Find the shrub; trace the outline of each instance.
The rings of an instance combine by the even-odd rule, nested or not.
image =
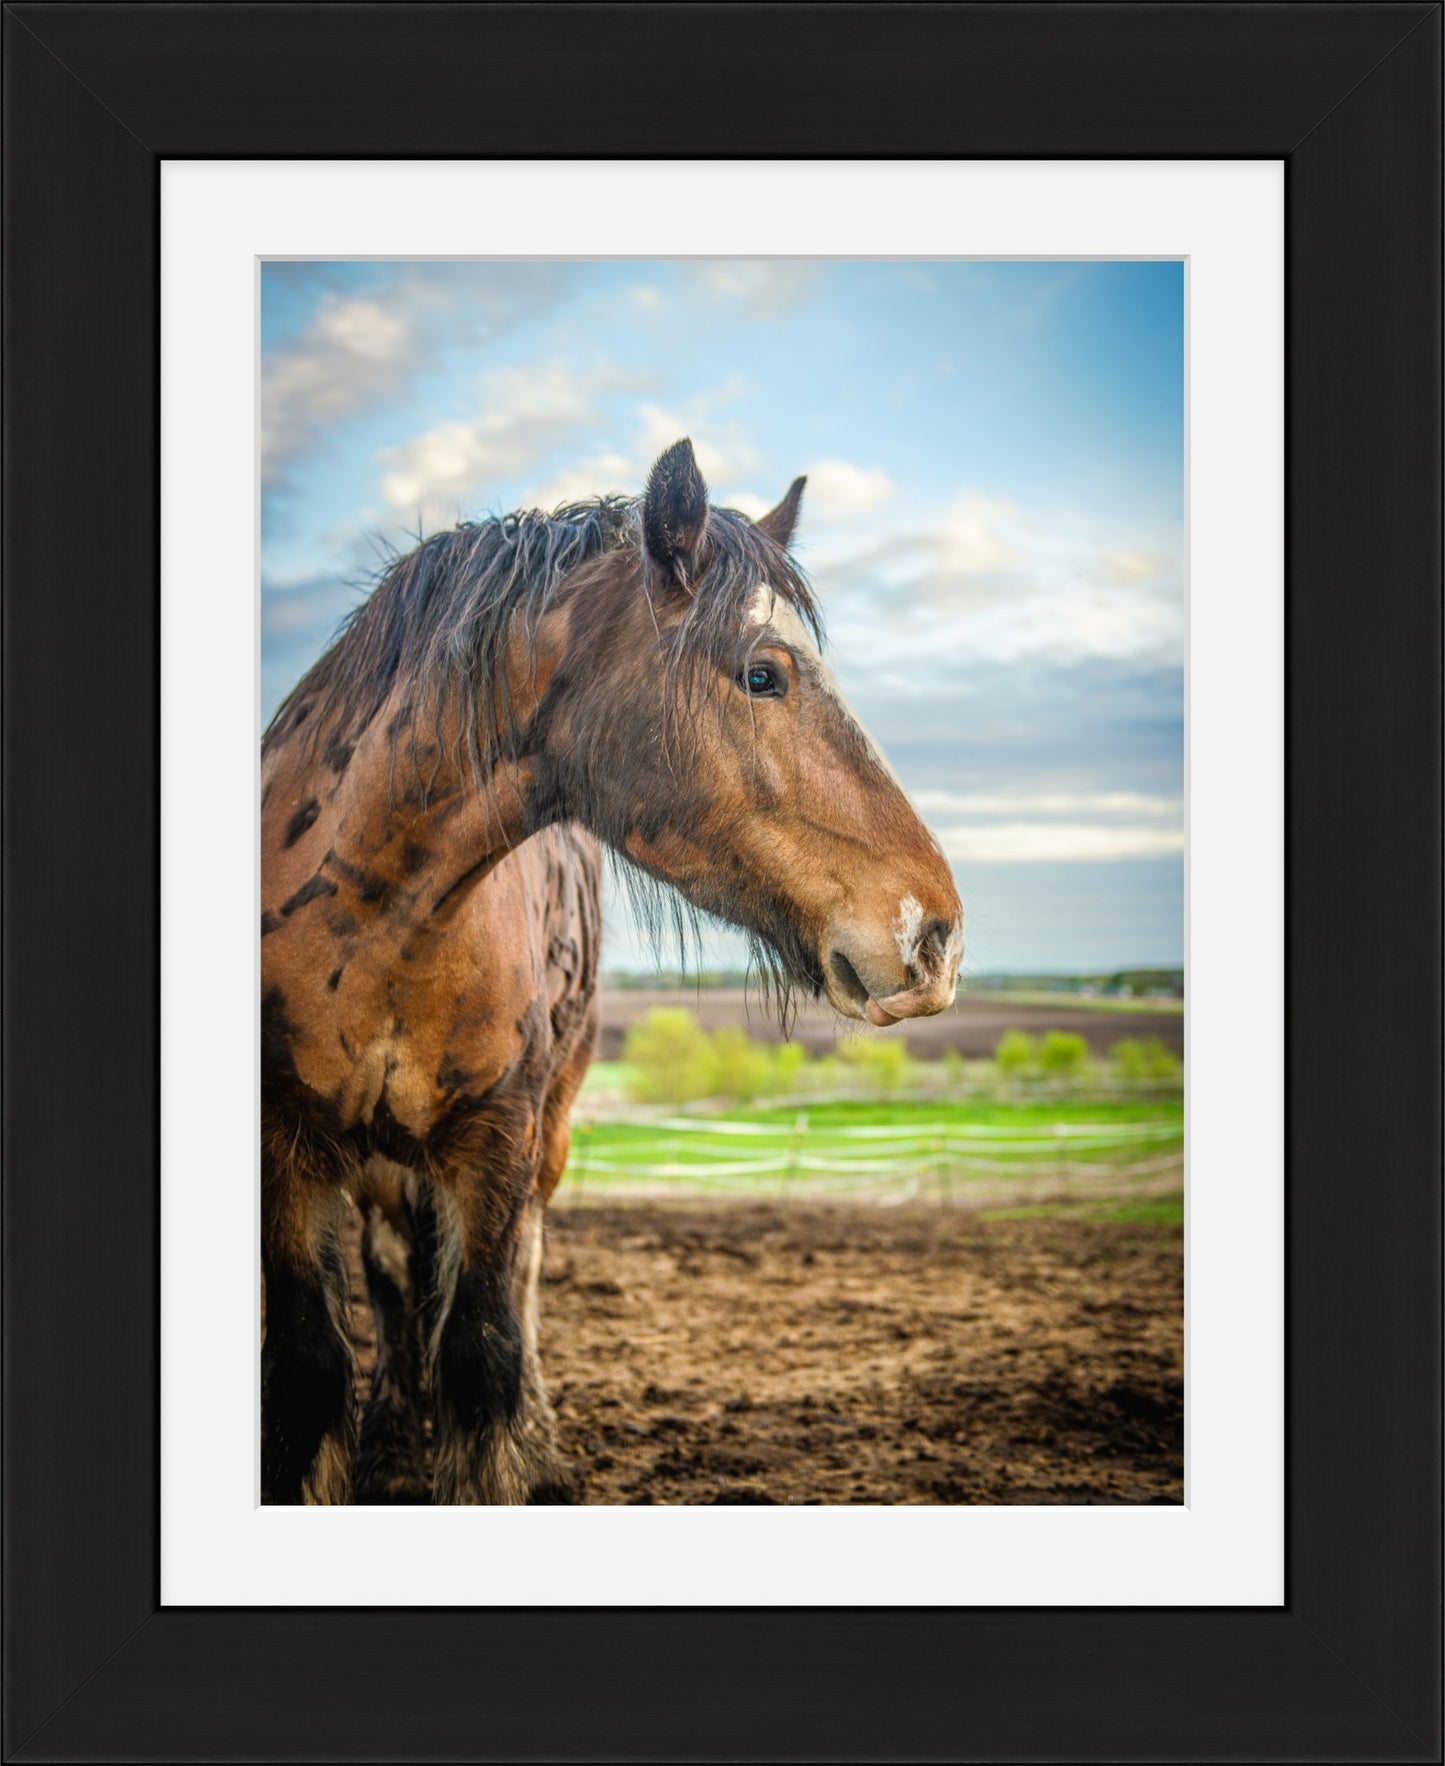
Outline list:
[[[944,1087],[947,1092],[957,1091],[962,1086],[965,1064],[962,1054],[955,1048],[949,1047],[943,1052],[942,1063]]]
[[[1145,1040],[1125,1039],[1111,1046],[1109,1053],[1111,1065],[1116,1075],[1124,1080],[1170,1079],[1177,1078],[1181,1070],[1180,1059],[1156,1037]]]
[[[1146,1056],[1143,1042],[1133,1037],[1115,1042],[1109,1049],[1110,1066],[1116,1077],[1128,1081],[1137,1081],[1146,1077]]]
[[[905,1042],[894,1039],[883,1039],[859,1035],[846,1038],[840,1046],[840,1054],[858,1078],[879,1093],[888,1094],[902,1088],[911,1076],[912,1065]]]
[[[770,1089],[784,1095],[797,1092],[803,1088],[808,1058],[806,1049],[800,1044],[789,1042],[776,1046],[772,1053],[770,1083]]]
[[[1047,1077],[1065,1079],[1079,1076],[1087,1070],[1089,1063],[1089,1049],[1086,1041],[1080,1034],[1049,1030],[1044,1037],[1039,1050],[1039,1066]]]
[[[628,1088],[632,1097],[641,1102],[679,1103],[709,1095],[716,1085],[716,1059],[712,1043],[690,1012],[682,1008],[652,1008],[626,1035],[623,1058],[636,1068]]]
[[[844,1088],[847,1080],[844,1064],[837,1054],[829,1053],[810,1063],[804,1070],[809,1090],[821,1092],[833,1092]]]
[[[1021,1077],[1035,1066],[1038,1056],[1035,1040],[1025,1032],[1012,1028],[1004,1033],[996,1046],[994,1060],[1001,1074],[1008,1079]]]
[[[719,1094],[746,1102],[751,1101],[769,1087],[771,1063],[766,1049],[752,1041],[741,1028],[725,1027],[715,1032],[711,1040],[714,1090]]]
[[[1170,1048],[1157,1038],[1149,1038],[1145,1044],[1148,1077],[1159,1079],[1175,1079],[1182,1073],[1182,1061]]]

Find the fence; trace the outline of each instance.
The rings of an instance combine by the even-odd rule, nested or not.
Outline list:
[[[809,1129],[806,1109],[790,1123],[751,1123],[686,1117],[597,1119],[575,1123],[571,1160],[558,1201],[581,1202],[590,1183],[608,1194],[682,1195],[732,1192],[746,1195],[849,1196],[901,1202],[931,1192],[943,1203],[1064,1194],[1078,1197],[1149,1193],[1177,1188],[1183,1173],[1183,1129],[1180,1120],[1015,1126],[932,1123]]]

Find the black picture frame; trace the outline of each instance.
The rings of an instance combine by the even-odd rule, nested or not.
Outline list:
[[[8,5],[4,9],[4,1759],[1440,1759],[1441,1174],[1441,8],[1438,5]],[[162,1609],[158,1603],[158,168],[165,157],[1156,157],[1283,159],[1288,187],[1287,1597],[1280,1609],[523,1611]]]

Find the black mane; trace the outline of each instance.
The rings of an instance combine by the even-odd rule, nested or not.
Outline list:
[[[329,747],[354,742],[400,685],[403,700],[393,724],[393,737],[430,721],[439,732],[448,710],[458,711],[456,760],[465,761],[479,778],[503,755],[496,733],[510,725],[490,696],[505,691],[502,651],[517,615],[534,636],[563,576],[610,551],[635,553],[639,586],[655,607],[660,588],[652,582],[640,541],[640,503],[612,495],[564,506],[550,513],[531,510],[490,517],[431,537],[386,568],[372,594],[345,618],[331,646],[280,705],[263,735],[263,752],[307,724],[314,741],[325,730]],[[690,590],[686,615],[667,636],[669,672],[683,680],[697,680],[711,668],[741,666],[746,654],[748,612],[759,583],[767,582],[792,605],[821,640],[821,621],[810,586],[789,557],[759,527],[735,510],[709,510],[706,564]]]

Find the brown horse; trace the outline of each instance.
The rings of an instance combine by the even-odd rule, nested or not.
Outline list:
[[[788,552],[804,481],[760,522],[710,505],[689,441],[680,441],[655,462],[644,497],[492,519],[432,538],[397,563],[278,712],[263,742],[262,1050],[263,1488],[270,1502],[376,1500],[391,1488],[375,1461],[420,1442],[421,1391],[426,1391],[437,1503],[547,1501],[567,1487],[535,1348],[543,1211],[566,1163],[569,1110],[596,1044],[600,840],[648,887],[670,884],[691,906],[747,930],[776,984],[826,995],[840,1013],[884,1024],[951,1004],[962,943],[962,915],[950,868],[820,659],[815,601]],[[342,1227],[352,1196],[362,1202],[381,1356],[358,1465]]]

